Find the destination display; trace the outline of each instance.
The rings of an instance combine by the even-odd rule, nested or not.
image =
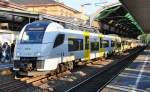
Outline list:
[[[28,31],[42,31],[46,29],[43,27],[39,27],[33,28],[35,27],[31,28],[28,28]]]

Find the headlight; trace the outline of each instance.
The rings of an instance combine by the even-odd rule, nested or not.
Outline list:
[[[16,56],[20,56],[20,53],[16,53]]]
[[[40,56],[41,54],[42,53],[37,53],[37,56]]]

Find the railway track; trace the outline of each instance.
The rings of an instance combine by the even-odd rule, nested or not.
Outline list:
[[[53,79],[55,80],[56,79],[59,77],[66,75],[68,74],[66,73],[67,71],[64,72],[60,73],[56,75],[49,76],[45,76],[29,77],[24,77],[17,80],[8,81],[4,83],[0,84],[0,92],[16,92],[18,89],[27,87],[36,86],[36,87],[38,86],[39,87],[40,85],[44,85],[43,84],[48,82],[48,80]],[[107,76],[104,74],[102,74],[108,70],[111,70],[109,69],[104,70],[106,69],[104,68],[103,72],[98,73],[84,81],[68,90],[65,92],[84,92],[84,90],[82,89],[84,86],[88,86],[84,88],[88,89],[85,91],[88,92],[96,92],[92,90],[94,89],[99,90],[101,90],[99,89],[103,87],[99,87],[95,86],[92,85],[96,85],[100,84],[101,83],[101,86],[104,85],[105,85],[110,82],[108,82],[105,80],[103,80],[103,82],[98,78],[99,76],[100,75],[106,78],[105,76]],[[97,75],[97,80],[94,80],[94,77],[95,79]],[[116,68],[116,72],[117,70],[119,68]],[[112,73],[108,74],[107,75],[112,75],[110,74]],[[99,83],[98,81],[100,81],[102,82]],[[112,71],[114,71],[113,69]],[[111,77],[113,76],[109,76]],[[90,81],[91,79],[91,83]],[[108,83],[105,83],[106,82]],[[87,85],[88,84],[90,85]]]
[[[125,58],[120,59],[120,61],[115,63],[111,65],[108,65],[108,67],[103,69],[101,72],[99,72],[87,79],[74,86],[64,92],[99,92],[109,83],[116,77],[117,77],[120,72],[122,71],[135,59],[139,52],[140,52],[145,48],[142,48],[135,51],[135,52],[128,56],[123,57]]]
[[[48,82],[49,79],[57,79],[57,78],[65,75],[66,73],[67,75],[67,71],[60,73],[56,75],[50,76],[44,76],[30,77],[25,77],[14,80],[8,81],[4,83],[1,83],[0,86],[0,92],[15,92],[19,89],[21,88],[35,86],[39,86],[47,82]]]
[[[11,80],[13,81],[8,81],[4,83],[0,84],[0,92],[11,92],[16,90],[17,89],[21,88],[28,85],[26,85],[26,84],[17,80]]]

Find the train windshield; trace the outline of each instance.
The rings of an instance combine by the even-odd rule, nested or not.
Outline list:
[[[29,25],[25,28],[25,32],[24,30],[21,40],[21,43],[42,43],[43,37],[46,29],[48,25],[47,23],[33,23]]]
[[[44,37],[44,31],[25,31],[23,34],[21,41],[21,43],[42,43],[43,35]]]

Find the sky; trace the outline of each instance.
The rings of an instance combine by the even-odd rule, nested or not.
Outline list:
[[[75,9],[80,10],[80,5],[87,3],[91,3],[91,5],[88,5],[84,6],[85,14],[89,15],[93,13],[95,12],[93,11],[95,11],[101,7],[105,5],[107,5],[119,2],[119,0],[60,0],[58,1],[62,2],[67,5]],[[95,6],[95,3],[99,3],[99,5],[97,6]]]

